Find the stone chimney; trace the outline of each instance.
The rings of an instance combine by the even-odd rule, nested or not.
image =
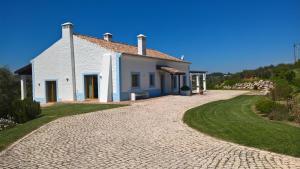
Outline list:
[[[111,42],[112,40],[112,34],[110,33],[105,33],[104,36],[104,40]]]
[[[146,36],[142,34],[140,34],[137,36],[138,42],[138,54],[141,55],[146,55]]]

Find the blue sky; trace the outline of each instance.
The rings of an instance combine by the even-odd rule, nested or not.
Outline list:
[[[69,1],[62,0],[58,1],[29,1],[1,0],[0,5],[0,65],[7,65],[13,70],[24,65],[61,37],[61,24],[70,20],[75,26],[75,32],[100,37],[106,32],[112,32],[114,40],[136,45],[136,35],[142,33],[147,36],[147,47],[157,49],[174,56],[185,55],[185,59],[192,62],[191,69],[227,72],[235,72],[244,69],[249,69],[271,64],[293,62],[293,42],[300,42],[300,0],[247,0],[235,1],[231,0],[181,1],[158,1],[154,0],[148,1],[107,1]]]

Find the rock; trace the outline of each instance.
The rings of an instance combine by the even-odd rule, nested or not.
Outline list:
[[[261,80],[252,82],[237,83],[232,86],[223,86],[224,89],[238,89],[251,90],[255,89],[269,91],[273,88],[273,82],[268,80]]]

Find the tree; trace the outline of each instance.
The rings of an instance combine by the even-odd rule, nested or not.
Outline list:
[[[294,71],[290,70],[291,71],[287,71],[284,76],[285,76],[285,79],[290,83],[292,83],[295,79],[296,75]]]
[[[0,67],[0,118],[3,117],[5,118],[13,112],[13,105],[15,101],[15,100],[19,99],[19,85],[18,80],[8,68],[4,67]]]

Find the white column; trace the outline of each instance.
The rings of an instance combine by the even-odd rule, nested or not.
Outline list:
[[[203,73],[203,91],[206,91],[206,73]]]
[[[104,68],[103,66],[103,71],[102,71],[100,83],[98,83],[98,85],[100,84],[100,94],[99,101],[102,102],[106,102],[111,101],[112,81],[111,72],[112,74],[111,61],[111,55],[109,54],[104,54],[104,57],[102,57],[102,61]]]
[[[189,84],[187,85],[190,87],[190,91],[192,94],[193,90],[192,79],[192,74],[189,73],[189,74],[188,78],[189,76],[188,81]]]
[[[196,89],[197,93],[200,93],[200,76],[198,75],[196,75],[196,87],[197,91]]]
[[[27,95],[26,86],[26,76],[25,75],[21,75],[21,82],[20,80],[21,84],[21,100],[24,100],[25,99]]]

